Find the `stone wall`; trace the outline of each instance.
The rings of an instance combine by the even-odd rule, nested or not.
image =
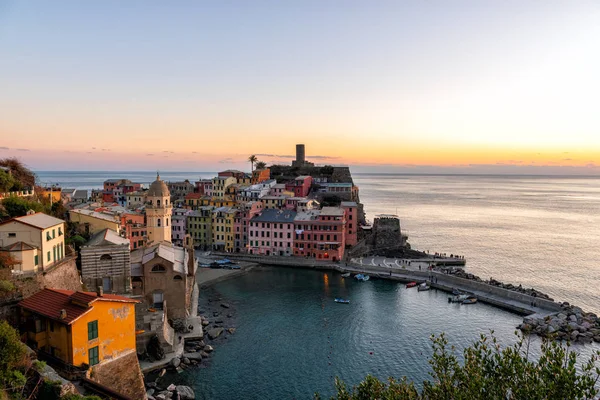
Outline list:
[[[371,239],[370,237],[369,243],[372,247],[372,251],[377,252],[397,249],[403,247],[403,242],[401,232],[400,220],[396,217],[379,217],[374,220]]]
[[[128,245],[122,245],[120,246],[100,246],[82,247],[81,252],[82,278],[85,285],[89,291],[95,291],[98,286],[103,286],[103,278],[111,278],[111,288],[105,292],[112,292],[122,294],[131,292],[131,276],[130,253]]]
[[[88,378],[119,393],[127,396],[133,399],[147,399],[143,378],[136,351],[131,351],[113,360],[96,365],[88,370]]]

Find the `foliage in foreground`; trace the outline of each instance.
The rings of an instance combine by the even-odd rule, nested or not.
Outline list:
[[[447,340],[443,334],[438,337],[432,336],[433,354],[429,360],[432,380],[423,382],[423,387],[420,391],[404,377],[400,382],[390,377],[387,383],[369,375],[359,385],[350,389],[337,378],[335,382],[337,393],[331,400],[361,400],[374,399],[397,400],[454,400],[525,399],[530,400],[555,399],[559,400],[572,399],[593,399],[599,392],[595,387],[600,375],[598,364],[600,353],[596,351],[588,361],[576,371],[577,354],[569,349],[569,345],[564,346],[557,342],[544,341],[541,346],[541,354],[538,360],[530,360],[529,355],[530,339],[521,336],[516,344],[502,349],[495,337],[483,335],[477,342],[463,351],[464,362],[460,363],[453,346],[449,347]],[[321,399],[317,393],[314,399]]]

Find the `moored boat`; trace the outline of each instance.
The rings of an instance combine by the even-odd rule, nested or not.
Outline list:
[[[424,282],[417,287],[418,291],[426,291],[430,290],[430,286],[425,282]]]
[[[406,284],[406,288],[411,288],[417,286],[417,282],[413,281],[414,282],[408,282],[410,283]]]
[[[351,273],[350,272],[340,275],[344,278],[347,278],[351,276]]]
[[[452,296],[448,297],[448,302],[453,303],[461,303],[469,297],[469,295],[465,294],[459,294]]]
[[[354,276],[354,278],[360,281],[367,281],[371,278],[370,277],[369,275],[362,274],[358,274]]]
[[[470,296],[461,302],[463,303],[461,304],[475,304],[477,302],[477,298],[474,296]]]
[[[337,303],[345,304],[349,304],[350,302],[350,300],[346,299],[338,298],[336,298],[333,300]]]

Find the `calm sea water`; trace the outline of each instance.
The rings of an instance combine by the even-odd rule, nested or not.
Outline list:
[[[483,304],[467,306],[447,303],[447,294],[437,291],[419,292],[415,289],[405,289],[403,284],[379,280],[359,282],[353,279],[343,279],[339,273],[307,270],[265,268],[234,279],[216,284],[210,294],[205,291],[201,294],[200,308],[205,309],[209,298],[225,298],[231,305],[237,331],[217,344],[208,365],[168,376],[165,381],[193,386],[199,399],[310,399],[315,391],[328,397],[334,393],[334,377],[338,376],[351,385],[358,384],[368,373],[381,378],[406,376],[420,385],[423,380],[430,379],[428,357],[432,354],[430,335],[445,332],[450,343],[460,350],[491,330],[503,345],[515,342],[514,330],[521,317]],[[576,346],[583,359],[589,357],[593,347]],[[334,297],[350,298],[350,305],[334,303]],[[532,347],[532,358],[539,353],[539,344],[536,338]]]

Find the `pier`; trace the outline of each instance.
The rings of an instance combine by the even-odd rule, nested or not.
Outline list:
[[[350,272],[368,274],[373,277],[402,282],[428,282],[432,288],[451,293],[455,289],[473,294],[482,302],[519,314],[539,318],[561,311],[561,305],[555,302],[480,282],[455,276],[437,271],[430,271],[427,267],[432,263],[433,259],[414,260],[402,260],[379,257],[354,259],[347,263],[342,262],[334,263],[294,257],[248,255],[248,254],[213,253],[217,258],[225,257],[229,259],[256,263],[267,266],[276,266],[292,268],[305,268],[323,270],[333,270],[342,273]]]

